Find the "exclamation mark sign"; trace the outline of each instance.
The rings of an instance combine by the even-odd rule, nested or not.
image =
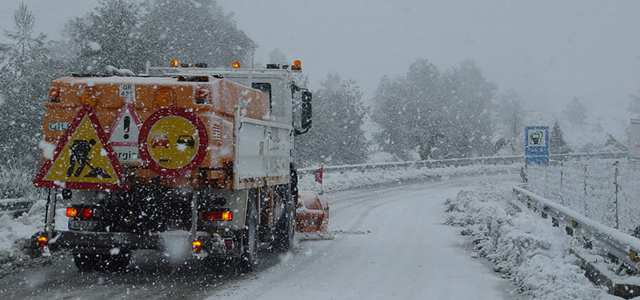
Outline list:
[[[124,133],[125,131],[124,138],[125,140],[130,138],[129,137],[130,125],[131,120],[130,116],[125,116],[123,120],[124,124]]]

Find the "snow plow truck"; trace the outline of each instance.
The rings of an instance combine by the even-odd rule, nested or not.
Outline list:
[[[288,65],[269,64],[266,68],[242,68],[237,61],[229,68],[209,68],[204,64],[185,64],[172,59],[170,67],[152,67],[147,63],[145,74],[134,75],[131,71],[109,67],[107,75],[75,75],[52,80],[43,123],[42,166],[34,181],[35,186],[48,189],[45,228],[33,236],[33,246],[46,252],[62,249],[70,250],[80,271],[119,270],[128,267],[132,251],[146,249],[165,251],[179,249],[188,256],[221,258],[245,271],[251,271],[258,262],[258,247],[266,245],[278,251],[287,251],[292,245],[296,223],[297,173],[293,160],[295,136],[306,132],[311,128],[312,95],[306,88],[298,86],[292,79],[293,74],[301,71],[300,60]],[[56,228],[56,203],[66,203],[67,228]]]

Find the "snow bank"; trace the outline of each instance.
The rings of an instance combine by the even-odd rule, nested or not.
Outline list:
[[[0,214],[0,279],[8,274],[13,272],[46,264],[51,263],[51,258],[37,257],[31,258],[25,249],[26,241],[36,232],[43,229],[44,225],[44,217],[46,204],[46,200],[38,200],[32,207],[28,213],[24,213],[20,216],[14,219],[10,214]]]
[[[530,296],[535,299],[618,299],[607,294],[605,289],[592,285],[580,269],[578,258],[569,253],[570,240],[561,229],[552,226],[529,210],[521,211],[509,203],[514,197],[511,190],[488,185],[474,191],[461,191],[456,198],[447,200],[449,217],[447,221],[449,225],[463,227],[462,234],[473,237],[473,248],[476,252],[471,256],[481,256],[493,263],[495,271],[512,280],[517,287],[517,292]]]

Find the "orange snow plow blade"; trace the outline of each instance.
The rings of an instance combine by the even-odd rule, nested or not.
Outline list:
[[[296,207],[296,232],[298,232],[302,240],[333,239],[333,236],[327,231],[327,227],[329,219],[329,211],[328,198],[324,195],[320,195],[314,192],[308,192],[300,191],[298,197],[298,203]]]

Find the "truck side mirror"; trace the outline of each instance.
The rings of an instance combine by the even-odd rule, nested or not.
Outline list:
[[[307,131],[311,128],[312,124],[312,93],[308,91],[304,91],[302,94],[301,115],[301,125],[303,130]]]

